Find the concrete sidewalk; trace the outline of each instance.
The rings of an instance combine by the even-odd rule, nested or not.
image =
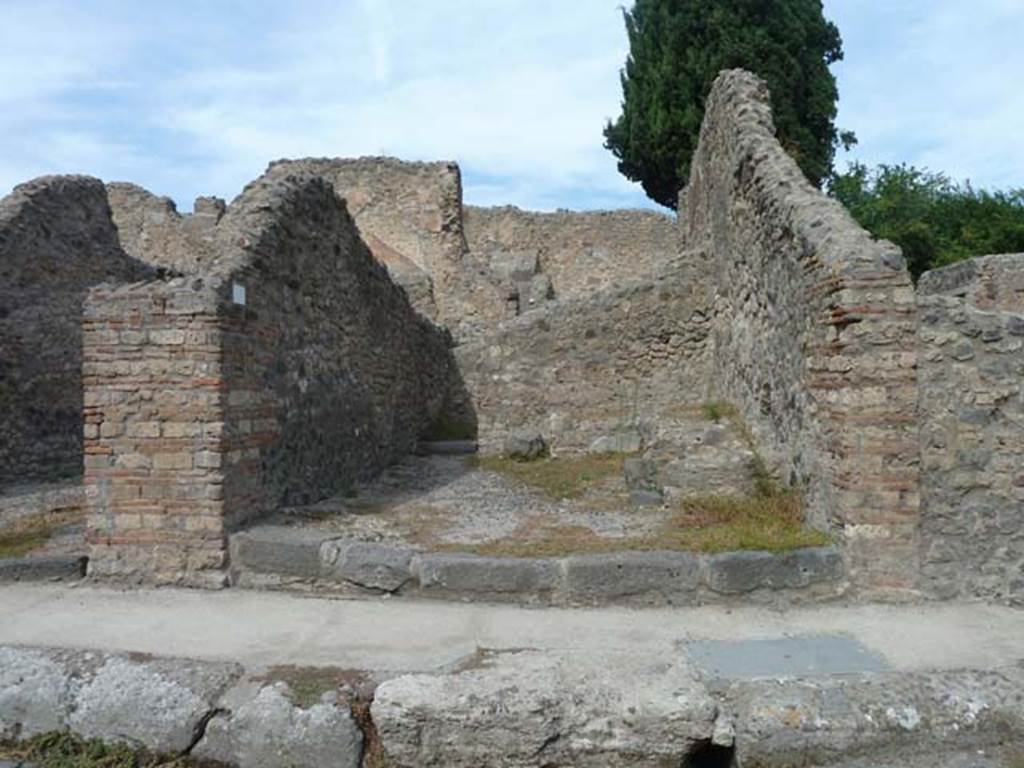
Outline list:
[[[0,645],[28,645],[90,649],[237,662],[250,669],[279,664],[340,667],[393,673],[439,671],[472,655],[480,648],[498,650],[525,649],[589,652],[627,651],[670,658],[688,652],[698,666],[736,678],[830,673],[1000,668],[1024,662],[1024,611],[978,604],[816,606],[778,611],[762,608],[562,609],[387,600],[343,600],[240,590],[213,592],[170,589],[114,589],[83,585],[0,585]]]

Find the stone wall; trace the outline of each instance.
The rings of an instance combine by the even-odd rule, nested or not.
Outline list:
[[[918,306],[921,319],[920,392],[922,479],[922,566],[925,589],[938,598],[1024,599],[1024,255],[981,257],[923,275],[919,284]]]
[[[134,184],[115,182],[106,185],[109,202],[121,245],[131,256],[155,266],[178,272],[193,272],[200,268],[203,261],[210,258],[212,249],[211,241],[217,224],[224,213],[226,207],[223,201],[214,197],[201,197],[196,200],[194,214],[179,215],[173,200],[157,196]]]
[[[678,234],[674,218],[654,211],[630,210],[543,213],[523,211],[515,207],[484,208],[468,206],[464,208],[464,224],[469,250],[499,279],[515,279],[514,270],[542,274],[550,283],[553,296],[559,298],[575,298],[614,288],[629,280],[653,278],[661,266],[676,255]]]
[[[0,485],[82,475],[81,309],[84,295],[89,286],[105,280],[133,280],[150,273],[146,266],[128,256],[120,247],[102,182],[85,176],[44,177],[20,186],[0,202]]]
[[[86,313],[87,482],[90,505],[91,572],[160,581],[206,584],[223,580],[226,531],[283,503],[310,502],[344,490],[407,452],[440,415],[453,373],[448,336],[417,314],[370,253],[331,186],[317,177],[296,177],[278,169],[248,186],[217,227],[215,250],[202,273],[168,281],[94,289]]]
[[[331,184],[345,203],[365,242],[379,261],[387,266],[392,278],[406,290],[415,307],[427,317],[447,326],[457,336],[471,336],[508,315],[505,298],[467,251],[463,230],[461,176],[458,165],[448,162],[407,162],[381,156],[354,159],[332,158],[281,160],[270,164],[271,171],[317,175]]]
[[[844,545],[852,581],[867,593],[900,593],[917,587],[918,461],[916,430],[916,313],[914,291],[899,249],[862,231],[841,206],[811,187],[775,138],[767,88],[761,80],[740,70],[720,74],[709,98],[700,144],[680,206],[684,246],[708,258],[690,264],[691,275],[708,283],[713,303],[711,384],[713,395],[736,402],[784,480],[806,486],[811,523],[833,529]]]
[[[675,269],[655,279],[627,281],[623,286],[587,297],[557,301],[505,322],[479,341],[458,346],[454,352],[476,415],[481,450],[499,452],[505,434],[518,430],[541,432],[557,451],[586,449],[596,438],[622,432],[635,432],[641,423],[654,421],[659,414],[702,401],[708,373],[705,353],[708,319],[691,283]]]

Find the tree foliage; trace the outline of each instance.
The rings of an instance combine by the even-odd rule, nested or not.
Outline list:
[[[1024,252],[1024,189],[991,192],[972,188],[970,184],[957,184],[942,174],[905,165],[881,165],[872,170],[861,164],[854,164],[844,173],[835,175],[829,182],[829,193],[847,207],[858,222],[875,236],[889,240],[901,247],[915,281],[924,271],[979,255],[998,253]]]
[[[835,25],[825,19],[821,0],[637,0],[624,15],[630,50],[621,78],[623,92],[622,115],[605,126],[605,145],[618,159],[619,170],[630,179],[640,182],[648,196],[665,206],[676,208],[678,192],[688,179],[691,159],[697,147],[707,97],[714,79],[722,69],[744,68],[764,78],[770,87],[778,137],[812,182],[819,186],[830,173],[837,143],[854,143],[853,134],[838,134],[834,122],[838,95],[835,79],[828,66],[842,58],[841,36]]]

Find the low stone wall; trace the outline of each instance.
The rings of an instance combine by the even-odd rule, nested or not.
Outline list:
[[[134,184],[115,182],[106,185],[109,202],[120,242],[125,251],[135,258],[158,267],[180,272],[194,272],[201,268],[203,261],[211,257],[211,243],[215,228],[226,209],[224,201],[214,197],[201,197],[196,200],[194,214],[180,215],[172,199],[157,196]]]
[[[661,266],[676,255],[678,234],[674,218],[654,211],[630,210],[543,213],[526,211],[511,206],[492,208],[465,206],[464,225],[468,247],[478,260],[499,276],[507,270],[507,265],[523,262],[536,263],[538,272],[548,277],[556,298],[575,298],[618,287],[632,280],[653,278]]]
[[[282,503],[306,503],[340,492],[406,453],[439,417],[453,378],[449,336],[418,315],[369,252],[332,188],[320,179],[274,172],[249,185],[217,228],[216,252],[200,276],[92,290],[86,311],[86,480],[89,498],[90,573],[168,582],[222,583],[226,532]]]
[[[597,438],[621,432],[636,432],[640,423],[657,418],[658,414],[701,402],[707,385],[706,347],[708,319],[688,280],[675,272],[654,280],[633,282],[590,297],[552,302],[503,324],[478,341],[456,347],[455,354],[476,419],[481,451],[500,452],[504,436],[519,429],[542,433],[556,451],[586,449]]]
[[[920,396],[922,479],[922,563],[924,587],[938,598],[981,598],[1024,602],[1024,255],[983,257],[924,274],[919,284],[918,306],[921,319]]]
[[[135,280],[151,273],[150,269],[121,250],[102,182],[85,176],[44,177],[20,186],[0,202],[0,485],[81,476],[82,464],[81,312],[84,295],[91,285],[107,280]]]
[[[844,543],[853,582],[869,593],[900,593],[917,588],[918,458],[916,431],[916,310],[913,287],[899,249],[862,231],[841,206],[813,189],[775,138],[767,88],[760,79],[739,70],[720,74],[712,90],[689,183],[680,200],[684,246],[699,257],[688,269],[708,283],[713,301],[711,386],[715,396],[737,403],[760,444],[785,481],[806,487],[811,523],[833,529]]]

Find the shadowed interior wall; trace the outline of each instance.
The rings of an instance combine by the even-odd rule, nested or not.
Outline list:
[[[78,477],[82,472],[82,302],[89,286],[107,280],[138,280],[152,271],[121,250],[102,182],[81,176],[42,177],[18,187],[0,202],[0,485]]]

